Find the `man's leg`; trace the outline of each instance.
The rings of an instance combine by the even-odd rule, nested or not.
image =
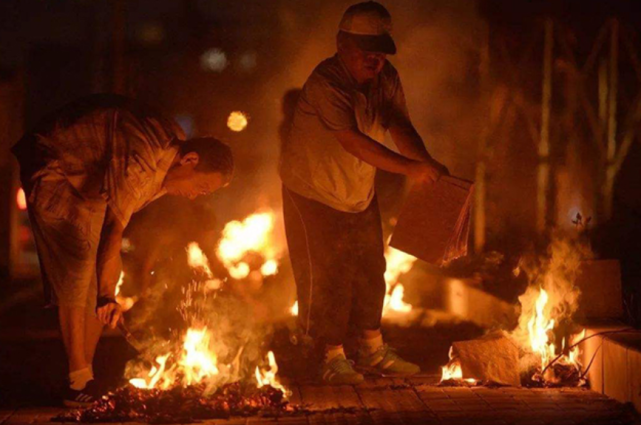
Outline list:
[[[350,248],[344,239],[344,226],[341,222],[342,213],[320,203],[303,197],[283,187],[283,206],[286,236],[296,285],[299,304],[299,323],[304,333],[319,342],[335,346],[341,345],[347,330],[351,300],[351,271],[349,265],[354,263]]]
[[[402,359],[388,346],[384,344],[382,335],[380,331],[381,319],[386,287],[384,277],[386,267],[380,215],[377,202],[375,197],[368,209],[358,216],[352,226],[355,231],[355,239],[353,243],[357,250],[359,257],[358,263],[360,272],[354,284],[354,300],[351,318],[360,332],[358,366],[364,369],[386,374],[408,375],[417,373],[421,370],[417,366]]]
[[[69,369],[70,373],[88,367],[85,345],[85,322],[86,308],[83,306],[58,306],[59,315],[60,329],[68,360]]]
[[[89,310],[85,309],[85,315],[84,350],[84,354],[86,362],[92,370],[93,360],[97,344],[101,336],[104,326],[98,319],[95,313]]]
[[[332,384],[355,384],[363,381],[363,376],[355,372],[345,357],[342,344],[347,330],[352,297],[352,266],[354,262],[349,244],[345,237],[347,233],[345,217],[349,214],[337,211],[317,202],[303,197],[283,188],[283,204],[286,233],[299,301],[299,323],[304,333],[313,338],[322,347],[324,360],[321,369],[321,377],[324,382]]]
[[[86,306],[64,306],[59,306],[59,315],[60,329],[68,360],[70,388],[77,391],[83,390],[88,382],[93,379],[93,372],[91,367],[91,363],[87,361],[86,350]]]

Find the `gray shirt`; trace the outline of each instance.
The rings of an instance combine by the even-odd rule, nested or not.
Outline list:
[[[280,163],[280,175],[284,185],[289,189],[303,196],[344,212],[361,212],[368,207],[374,195],[374,181],[376,169],[345,150],[332,132],[350,129],[357,130],[383,144],[386,130],[395,122],[410,123],[401,82],[397,70],[387,61],[378,77],[364,88],[360,88],[338,55],[321,62],[312,73],[305,84],[297,104],[290,133],[283,146]]]

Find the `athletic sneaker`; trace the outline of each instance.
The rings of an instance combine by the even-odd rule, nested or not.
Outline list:
[[[359,355],[357,365],[358,369],[366,372],[375,373],[386,375],[413,375],[420,372],[419,366],[404,360],[396,353],[396,351],[387,344],[384,344],[371,354],[363,350],[359,350]]]
[[[334,385],[355,385],[364,382],[364,376],[354,370],[352,362],[346,359],[343,354],[339,354],[328,362],[324,362],[321,368],[321,379],[323,383]]]
[[[89,380],[83,390],[75,390],[69,387],[66,388],[63,398],[63,403],[66,407],[79,408],[91,406],[95,401],[99,399],[102,394],[95,380]]]

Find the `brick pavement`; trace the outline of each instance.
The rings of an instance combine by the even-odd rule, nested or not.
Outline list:
[[[631,408],[590,390],[577,388],[547,389],[468,387],[436,387],[434,377],[418,377],[409,379],[394,379],[388,378],[368,379],[364,385],[332,387],[313,385],[293,386],[292,404],[304,403],[314,414],[273,419],[255,417],[205,421],[209,424],[248,424],[281,423],[292,425],[299,424],[355,424],[359,423],[382,424],[469,424],[477,425],[492,424],[540,425],[573,424],[603,425],[608,424],[638,424],[638,416]],[[0,425],[23,425],[47,422],[62,409],[52,408],[0,409]]]

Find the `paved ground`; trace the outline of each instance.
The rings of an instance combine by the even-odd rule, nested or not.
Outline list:
[[[361,423],[384,424],[511,424],[528,425],[559,424],[634,424],[637,416],[631,409],[597,393],[583,389],[544,389],[438,387],[434,383],[436,377],[419,377],[405,380],[397,379],[371,379],[358,387],[347,386],[334,387],[306,385],[293,387],[292,403],[306,403],[315,414],[274,419],[258,418],[238,418],[230,420],[206,421],[211,424],[248,424],[275,423],[298,424],[352,424]],[[0,410],[0,425],[19,425],[49,422],[50,418],[61,412],[58,408],[25,408]]]
[[[215,420],[207,423],[225,423],[350,424],[354,423],[395,424],[532,424],[634,424],[638,417],[632,409],[597,393],[583,389],[472,388],[437,387],[439,366],[446,363],[448,349],[452,341],[473,338],[481,334],[482,330],[465,323],[443,322],[432,325],[407,327],[385,326],[387,340],[405,357],[419,364],[427,375],[410,379],[368,379],[366,383],[357,387],[345,386],[291,385],[293,404],[304,404],[317,414],[276,419],[240,418],[229,421]],[[0,345],[0,425],[15,425],[47,422],[63,410],[57,407],[59,386],[64,380],[65,363],[63,349],[55,331],[55,317],[53,312],[44,312],[34,304],[21,300],[0,316]],[[135,355],[120,336],[101,339],[95,366],[99,377],[120,377],[126,360]],[[277,334],[273,342],[281,349],[275,349],[282,372],[294,379],[304,367],[293,360],[300,356]]]

